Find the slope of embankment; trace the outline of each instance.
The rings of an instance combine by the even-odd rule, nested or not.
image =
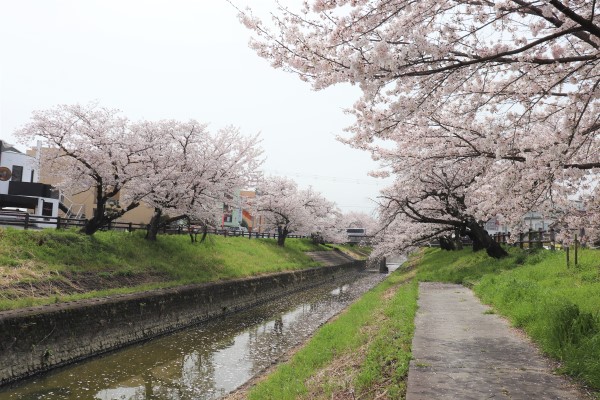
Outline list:
[[[187,235],[163,235],[155,242],[145,241],[143,232],[98,232],[91,237],[72,231],[58,231],[54,230],[32,231],[9,229],[0,229],[0,311],[116,294],[133,293],[153,289],[247,277],[277,272],[310,268],[322,265],[304,253],[308,251],[332,250],[331,248],[312,244],[308,239],[288,239],[284,248],[278,247],[273,239],[251,239],[239,237],[225,237],[209,235],[203,243],[192,243]]]

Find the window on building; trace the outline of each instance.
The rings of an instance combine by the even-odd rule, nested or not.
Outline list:
[[[21,166],[13,165],[12,170],[12,176],[11,180],[15,182],[20,182],[22,181],[23,167]]]
[[[45,216],[49,216],[51,217],[53,213],[53,208],[54,206],[52,202],[49,202],[43,201],[42,208],[42,215]]]

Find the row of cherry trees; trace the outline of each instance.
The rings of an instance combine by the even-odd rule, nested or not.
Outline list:
[[[305,189],[299,189],[296,183],[291,179],[282,177],[271,177],[262,181],[256,189],[256,200],[248,205],[256,214],[263,217],[263,224],[269,228],[278,230],[278,245],[283,246],[288,235],[293,232],[305,235],[311,235],[316,242],[327,243],[339,243],[347,241],[346,228],[357,227],[366,229],[367,233],[374,233],[379,230],[378,225],[374,218],[365,213],[357,212],[342,213],[336,205],[311,188]]]
[[[215,226],[222,216],[223,204],[230,202],[238,190],[256,185],[257,195],[250,204],[243,205],[262,217],[262,226],[279,232],[278,245],[283,246],[289,233],[312,235],[316,239],[331,242],[345,242],[345,228],[357,224],[373,223],[369,216],[353,213],[344,216],[334,204],[312,189],[299,189],[294,181],[279,177],[264,178],[260,171],[262,151],[259,146],[259,136],[242,136],[237,128],[227,127],[214,132],[208,130],[207,125],[194,120],[184,122],[173,120],[131,122],[117,111],[91,104],[86,106],[78,105],[66,105],[35,112],[30,122],[16,133],[25,143],[42,138],[47,149],[43,154],[47,173],[52,174],[62,187],[73,193],[94,189],[96,209],[82,231],[91,234],[144,203],[154,208],[154,214],[149,224],[148,239],[155,240],[161,226],[180,219],[200,221],[203,227]],[[120,207],[110,207],[110,200],[119,194]]]
[[[230,126],[213,133],[208,130],[206,125],[194,120],[184,122],[172,120],[131,122],[117,111],[92,104],[86,106],[78,105],[66,105],[35,112],[29,122],[15,134],[25,143],[41,137],[50,150],[43,152],[47,172],[54,174],[60,185],[73,193],[94,189],[96,209],[82,231],[91,234],[140,205],[142,201],[154,208],[155,212],[150,223],[149,238],[155,240],[162,214],[169,213],[173,219],[191,217],[204,221],[215,221],[222,212],[222,205],[234,192],[259,176],[259,168],[262,162],[258,136],[243,136],[238,129]],[[108,207],[109,200],[119,194],[120,208]]]
[[[396,182],[381,194],[381,215],[387,226],[380,252],[405,249],[439,235],[466,234],[495,258],[506,253],[492,242],[479,223],[495,216],[516,227],[525,211],[536,210],[553,215],[563,230],[585,226],[588,235],[599,237],[600,215],[598,176],[600,169],[600,4],[587,0],[439,0],[431,1],[391,0],[307,0],[298,11],[281,6],[267,22],[253,16],[250,10],[239,13],[242,21],[254,34],[250,45],[275,67],[291,71],[318,90],[340,83],[356,84],[363,93],[349,112],[356,118],[342,142],[370,152],[384,167],[378,174],[394,174]]]

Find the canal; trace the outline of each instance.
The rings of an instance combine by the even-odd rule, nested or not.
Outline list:
[[[196,326],[46,373],[0,389],[0,400],[71,399],[127,400],[150,399],[216,399],[232,391],[277,361],[289,351],[303,342],[320,326],[342,310],[385,277],[381,274],[358,272],[308,290],[293,294],[269,303]]]

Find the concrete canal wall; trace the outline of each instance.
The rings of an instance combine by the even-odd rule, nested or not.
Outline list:
[[[305,289],[353,272],[364,267],[364,261],[355,261],[343,265],[309,269],[244,279],[164,289],[129,295],[121,295],[10,311],[0,312],[0,385],[60,366],[144,340],[268,301],[292,292]]]

